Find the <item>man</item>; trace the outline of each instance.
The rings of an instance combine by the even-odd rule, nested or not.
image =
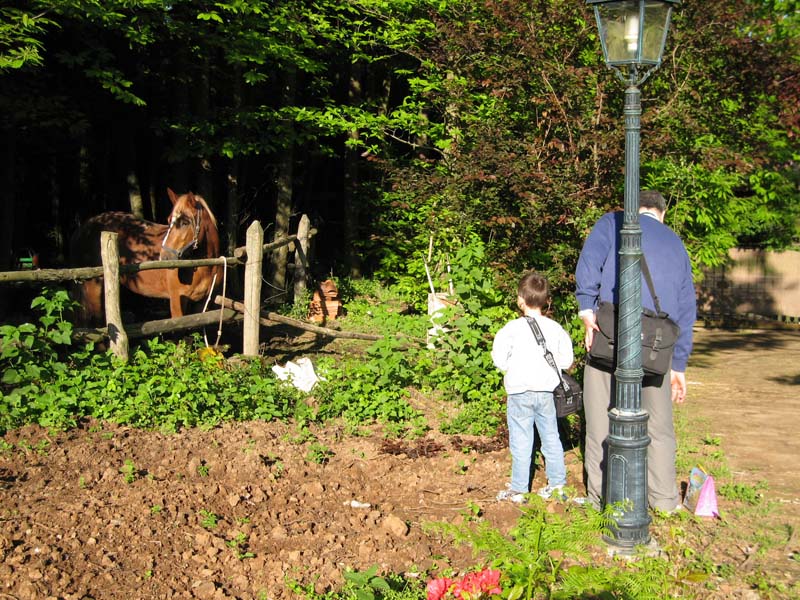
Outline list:
[[[658,191],[641,191],[640,196],[640,219],[643,257],[647,262],[661,307],[680,327],[680,334],[674,349],[669,376],[645,376],[642,383],[642,408],[648,412],[648,434],[651,440],[647,454],[648,477],[648,502],[652,508],[670,512],[680,507],[680,498],[676,482],[675,460],[676,444],[673,422],[672,402],[683,403],[686,397],[685,371],[692,346],[692,328],[696,318],[696,302],[691,266],[685,247],[677,235],[663,223],[666,207],[665,198]],[[585,329],[585,346],[590,349],[597,326],[595,311],[601,301],[619,303],[618,292],[620,231],[623,223],[623,212],[613,212],[600,218],[585,241],[576,270],[576,295]],[[608,410],[613,407],[615,388],[613,373],[593,366],[590,361],[584,372],[584,406],[586,421],[586,438],[584,460],[589,501],[598,509],[602,506],[607,449],[605,441],[609,431]],[[645,308],[655,309],[651,293],[643,279],[642,286],[642,303]]]

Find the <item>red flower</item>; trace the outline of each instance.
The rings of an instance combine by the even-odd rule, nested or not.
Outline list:
[[[485,569],[481,571],[469,573],[459,582],[457,582],[453,590],[454,596],[459,599],[463,600],[474,599],[479,597],[484,594],[488,596],[501,593],[501,588],[499,587],[500,571]]]
[[[501,574],[498,570],[485,569],[481,571],[468,573],[459,582],[447,578],[435,579],[430,581],[427,586],[427,600],[443,600],[449,591],[456,600],[482,600],[493,595],[498,595],[502,593],[499,581]]]

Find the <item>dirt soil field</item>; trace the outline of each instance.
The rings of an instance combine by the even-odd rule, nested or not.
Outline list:
[[[256,422],[230,424],[208,431],[190,430],[170,435],[87,421],[78,428],[59,434],[31,426],[6,434],[0,454],[0,599],[46,599],[289,598],[288,578],[322,591],[341,586],[343,568],[362,570],[377,564],[384,572],[422,574],[442,568],[467,569],[478,561],[468,550],[422,530],[427,521],[462,521],[469,502],[481,507],[483,517],[504,531],[511,527],[520,513],[516,505],[493,501],[511,469],[504,438],[447,437],[435,432],[418,441],[387,441],[376,431],[361,437],[346,436],[339,426],[315,431],[316,443],[299,441],[294,425]],[[680,410],[719,439],[736,476],[743,484],[769,480],[768,495],[780,501],[796,528],[800,504],[797,430],[800,336],[797,332],[733,332],[698,330],[696,353],[690,367],[690,399]],[[765,558],[784,582],[797,576],[797,538],[785,548]],[[708,593],[707,598],[759,598],[755,591],[729,585]],[[583,491],[579,454],[574,448],[568,452],[569,484]],[[544,484],[538,471],[534,486]]]

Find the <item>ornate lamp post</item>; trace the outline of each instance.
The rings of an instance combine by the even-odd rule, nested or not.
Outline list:
[[[673,7],[681,0],[587,0],[587,4],[593,6],[606,65],[611,68],[626,85],[624,110],[626,135],[625,148],[624,224],[621,232],[617,355],[615,406],[609,413],[609,427],[605,498],[608,504],[621,503],[622,510],[616,514],[615,522],[607,541],[624,552],[650,541],[649,527],[650,519],[647,509],[647,448],[650,442],[647,432],[648,413],[641,408],[641,387],[643,372],[641,365],[641,229],[639,221],[639,154],[641,107],[639,85],[660,65]]]

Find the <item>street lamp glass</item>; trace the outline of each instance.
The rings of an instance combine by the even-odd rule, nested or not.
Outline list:
[[[673,6],[678,0],[588,0],[588,4],[593,5],[606,63],[611,67],[618,67],[628,65],[643,65],[656,66],[660,65]]]

